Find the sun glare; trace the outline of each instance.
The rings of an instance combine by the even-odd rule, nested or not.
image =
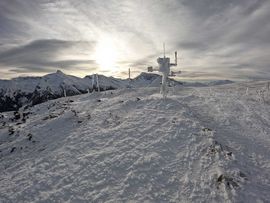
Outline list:
[[[116,62],[117,52],[116,47],[112,40],[108,38],[104,38],[100,40],[99,41],[97,45],[95,55],[96,61],[100,67],[102,71],[113,71],[116,67]]]

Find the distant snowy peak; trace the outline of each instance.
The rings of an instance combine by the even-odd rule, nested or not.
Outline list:
[[[92,83],[87,80],[73,76],[67,75],[62,72],[58,70],[56,73],[52,73],[41,77],[20,77],[9,80],[0,80],[0,112],[7,111],[16,110],[22,106],[28,104],[33,105],[38,104],[51,99],[55,99],[60,97],[76,95],[88,92],[91,88]],[[101,89],[107,89],[102,87]]]
[[[92,75],[84,76],[86,77],[82,79],[87,83],[92,85],[93,79],[96,83],[96,77],[98,77],[98,79],[99,85],[102,90],[114,89],[123,88],[127,86],[128,84],[127,80],[124,80],[112,77],[107,77],[103,75],[96,74]]]
[[[210,86],[217,85],[222,85],[234,83],[233,81],[229,80],[215,80],[217,81],[213,81],[206,83]]]
[[[160,85],[162,81],[162,76],[154,73],[148,73],[142,72],[142,73],[133,79],[131,80],[131,84],[136,87],[142,87],[146,86],[151,87],[156,87],[160,86]],[[170,85],[182,85],[183,83],[179,81],[177,81],[173,79],[169,78],[169,81]]]
[[[65,75],[61,70],[57,70],[56,73],[57,74],[61,75]]]
[[[230,84],[234,83],[234,81],[228,80],[213,80],[215,81],[199,82],[184,82],[183,85],[187,87],[205,87],[210,86],[223,85]]]
[[[138,76],[133,79],[135,80],[139,80],[148,81],[152,81],[156,79],[157,78],[161,78],[161,76],[157,74],[152,73],[148,73],[142,72],[142,73],[138,75]]]
[[[10,92],[15,93],[19,91],[22,92],[27,93],[31,93],[35,91],[35,90],[40,91],[49,89],[54,92],[58,92],[65,87],[70,87],[76,84],[79,88],[80,89],[85,89],[87,85],[83,83],[82,79],[72,76],[66,75],[60,71],[55,72],[57,73],[52,73],[44,76],[42,77],[20,77],[5,81],[4,82],[6,84],[2,85],[3,81],[0,81],[0,89],[9,91]]]

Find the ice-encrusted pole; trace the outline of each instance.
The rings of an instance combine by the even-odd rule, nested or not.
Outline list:
[[[92,77],[92,88],[93,92],[94,92],[96,88],[99,93],[100,91],[99,79],[98,74],[94,74]]]
[[[249,93],[249,87],[247,87],[246,90],[246,95],[250,94]]]
[[[162,69],[162,78],[161,93],[164,99],[166,98],[167,94],[167,81],[168,75],[170,71],[170,65],[169,67],[170,60],[168,57],[166,60],[165,51],[165,43],[163,43],[163,49],[164,53],[162,65],[163,66]]]
[[[100,92],[99,80],[98,75],[97,73],[96,76],[96,80],[98,92]]]
[[[157,63],[159,64],[159,72],[163,73],[162,74],[162,82],[160,92],[165,100],[166,96],[167,98],[167,91],[168,93],[167,87],[167,83],[168,77],[170,73],[170,67],[173,66],[177,66],[177,52],[175,52],[175,63],[170,63],[170,58],[165,56],[165,44],[163,44],[164,52],[164,56],[157,59]]]
[[[167,80],[168,76],[164,71],[162,74],[162,81],[160,93],[162,94],[163,98],[166,98],[167,96]]]
[[[92,77],[92,90],[94,93],[95,89],[94,90],[95,83],[95,73]]]
[[[63,81],[60,85],[60,87],[63,91],[63,96],[66,97],[67,97],[66,90],[66,86],[64,82]]]

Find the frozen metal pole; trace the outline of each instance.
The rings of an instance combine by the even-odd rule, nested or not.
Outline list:
[[[97,73],[96,76],[96,80],[98,92],[100,92],[99,80],[98,75]]]
[[[164,99],[166,98],[167,94],[167,80],[168,76],[166,72],[163,72],[162,75],[162,82],[161,89],[161,93]]]
[[[167,85],[168,77],[169,76],[171,71],[170,72],[170,67],[173,66],[177,66],[177,52],[175,52],[175,63],[170,63],[170,58],[165,56],[165,43],[163,43],[164,54],[163,58],[161,57],[160,56],[157,60],[157,62],[159,66],[159,72],[163,73],[162,74],[162,82],[160,90],[160,92],[163,96],[163,98],[166,98],[168,92],[167,88],[168,89]]]
[[[95,80],[95,73],[92,77],[92,92],[96,91],[94,90]]]
[[[165,59],[165,43],[163,43],[163,45],[164,57]]]

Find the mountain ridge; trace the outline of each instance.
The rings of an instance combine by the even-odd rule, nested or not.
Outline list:
[[[97,90],[96,85],[92,86],[93,77],[96,75],[98,76],[100,91],[119,89],[123,88],[153,86],[158,86],[161,81],[161,76],[157,74],[142,73],[134,79],[120,79],[97,74],[93,75],[88,75],[83,78],[75,77],[77,76],[67,75],[58,69],[55,73],[51,73],[40,77],[35,77],[31,76],[21,77],[14,78],[10,80],[0,80],[0,112],[16,110],[25,105],[33,105],[45,102],[46,101],[66,96],[72,96],[76,95],[83,94]],[[180,82],[178,82],[172,79],[169,80],[173,82],[178,85],[183,84]]]

